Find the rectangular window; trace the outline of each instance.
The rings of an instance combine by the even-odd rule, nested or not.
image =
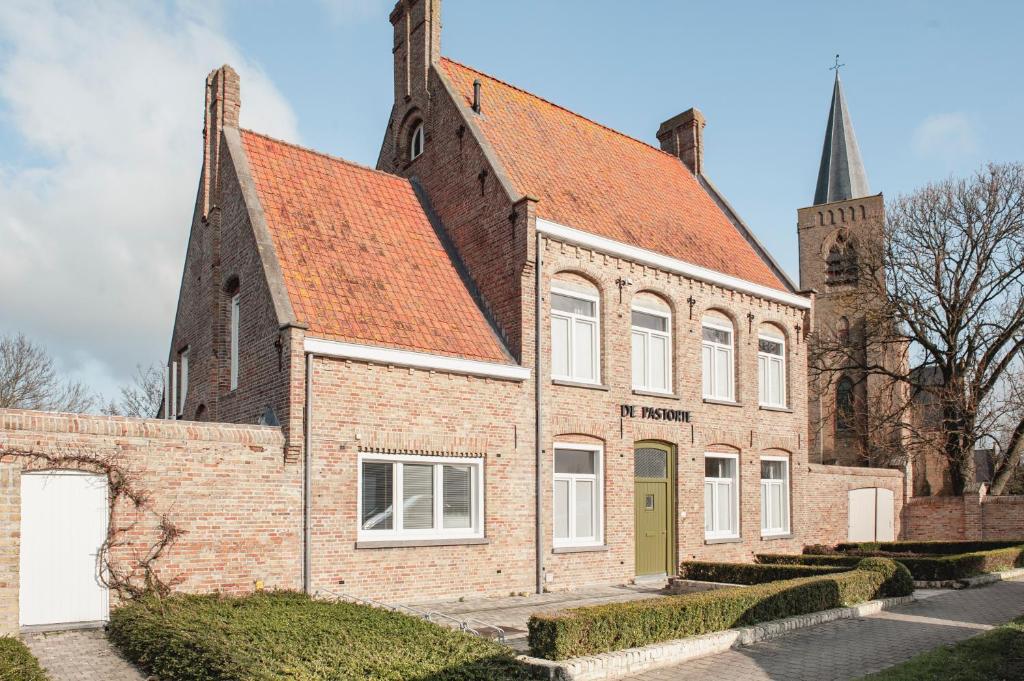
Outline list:
[[[708,321],[706,318],[702,327],[702,350],[703,398],[730,401],[734,401],[733,358],[733,332],[727,321],[721,320]]]
[[[739,536],[738,475],[738,457],[734,455],[705,454],[705,534],[707,539],[726,538],[734,538]]]
[[[368,454],[360,456],[359,488],[359,539],[366,541],[389,539],[474,538],[483,537],[483,468],[481,460],[454,459],[418,456],[399,457]]]
[[[559,289],[553,286],[551,296],[552,378],[591,383],[599,383],[599,330],[597,297],[568,289]]]
[[[786,458],[766,457],[761,459],[761,525],[762,535],[768,536],[788,534],[790,530],[789,489],[789,463]]]
[[[190,349],[186,348],[180,354],[179,361],[180,371],[179,390],[178,415],[183,414],[187,397],[189,380],[189,361]]]
[[[632,311],[632,346],[633,388],[666,393],[671,393],[671,340],[668,314],[634,307]]]
[[[240,294],[236,293],[231,300],[230,333],[230,390],[235,390],[238,386],[239,358],[239,336],[240,314]]]
[[[758,362],[759,382],[759,401],[762,406],[779,407],[786,407],[784,341],[781,337],[767,336],[759,336]]]
[[[554,449],[554,477],[553,502],[554,546],[600,545],[602,539],[603,493],[602,489],[601,460],[601,448],[581,445],[556,445]]]

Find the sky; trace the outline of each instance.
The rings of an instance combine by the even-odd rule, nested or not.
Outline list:
[[[0,4],[0,334],[23,332],[48,348],[62,370],[111,398],[139,365],[166,361],[201,161],[203,85],[206,73],[226,61],[241,73],[242,126],[373,166],[392,102],[390,0],[312,0],[308,3],[261,0],[3,0]],[[711,2],[579,0],[443,0],[442,53],[654,145],[659,123],[694,105],[705,114],[705,171],[790,275],[797,277],[796,210],[812,201],[832,85],[833,56],[840,53],[844,88],[872,190],[893,197],[929,182],[970,173],[987,161],[1024,161],[1023,3],[1012,1]]]

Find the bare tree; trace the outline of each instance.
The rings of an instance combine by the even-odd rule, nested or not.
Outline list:
[[[136,364],[136,370],[130,383],[120,388],[120,397],[112,401],[102,409],[103,413],[110,415],[117,415],[147,418],[154,418],[158,416],[163,401],[163,380],[161,368],[156,363],[146,367]]]
[[[948,464],[953,494],[961,494],[974,477],[974,452],[976,445],[993,436],[1001,421],[1006,429],[1006,399],[1024,360],[1024,164],[990,164],[969,178],[933,183],[889,203],[882,243],[858,244],[858,285],[847,304],[864,312],[854,342],[824,328],[815,332],[812,374],[829,381],[841,368],[855,373],[889,398],[865,404],[872,436],[865,439],[869,447],[884,449],[888,446],[912,453],[931,448]],[[997,465],[993,494],[1001,492],[1024,450],[1024,409],[1011,425],[1005,455]]]
[[[95,398],[83,383],[59,377],[52,359],[43,347],[32,342],[25,335],[0,335],[0,407],[67,412],[86,412],[95,405]]]

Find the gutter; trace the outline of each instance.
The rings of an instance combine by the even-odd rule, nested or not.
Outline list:
[[[544,594],[544,558],[542,514],[543,508],[543,458],[542,423],[541,355],[542,281],[542,233],[535,229],[536,238],[535,255],[535,361],[533,374],[535,385],[535,532],[536,558],[536,594]]]
[[[302,574],[303,592],[311,595],[312,591],[311,566],[311,508],[312,496],[311,492],[312,478],[311,469],[312,427],[313,367],[314,353],[305,353],[305,413],[303,421],[304,429],[302,507],[303,505],[303,555]]]

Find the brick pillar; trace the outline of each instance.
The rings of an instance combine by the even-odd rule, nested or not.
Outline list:
[[[220,197],[219,172],[220,164],[221,133],[224,127],[238,127],[240,108],[240,78],[233,68],[226,64],[208,74],[206,81],[206,97],[203,134],[204,140],[204,153],[202,175],[203,198],[202,203],[204,220],[209,215],[210,207],[219,203]]]
[[[963,496],[964,510],[963,526],[964,526],[964,540],[984,540],[984,528],[983,507],[984,499],[987,493],[987,486],[983,483],[978,483],[968,487]]]

